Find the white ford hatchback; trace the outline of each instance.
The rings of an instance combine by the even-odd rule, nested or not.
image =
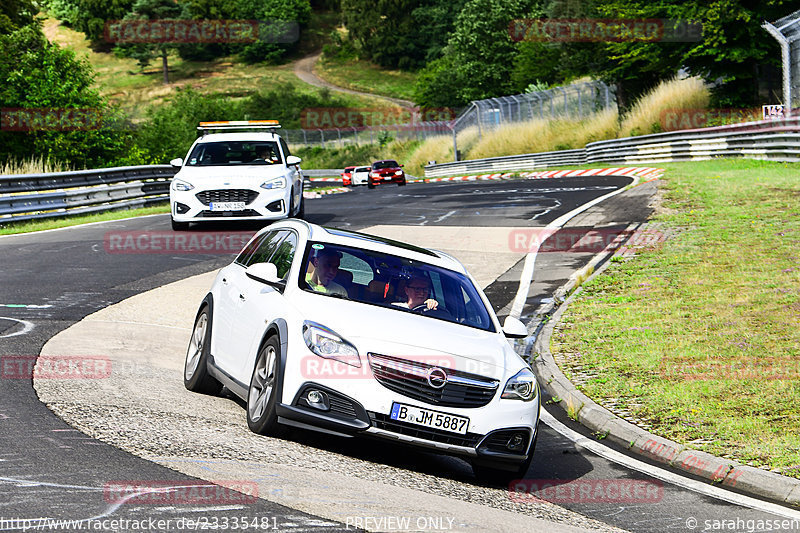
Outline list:
[[[192,145],[185,160],[179,158],[171,161],[172,166],[179,168],[170,185],[170,202],[173,230],[186,230],[191,223],[227,220],[275,220],[290,217],[302,218],[304,212],[303,195],[303,177],[299,166],[301,159],[292,155],[283,139],[273,131],[280,126],[274,121],[242,121],[238,122],[204,122],[197,128],[201,135]],[[241,131],[255,129],[268,131]],[[209,133],[218,130],[222,133]]]
[[[230,266],[221,269],[198,311],[185,362],[184,384],[191,391],[214,394],[224,386],[247,402],[246,413],[249,429],[265,435],[278,435],[290,425],[341,436],[365,435],[393,440],[468,458],[478,475],[509,478],[524,474],[530,464],[537,435],[540,407],[539,389],[531,369],[516,353],[506,338],[526,336],[524,324],[510,317],[502,328],[489,302],[460,262],[447,254],[364,234],[322,227],[297,220],[280,221],[258,232]]]

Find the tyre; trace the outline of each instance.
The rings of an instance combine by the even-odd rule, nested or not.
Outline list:
[[[173,232],[174,231],[184,231],[188,229],[189,227],[189,223],[187,222],[178,222],[173,219],[171,219],[171,224]]]
[[[300,200],[300,204],[296,214],[292,218],[303,219],[304,217],[304,213],[305,203],[304,198],[301,194]]]
[[[271,436],[279,436],[286,432],[286,428],[278,423],[276,409],[277,402],[278,362],[280,350],[277,337],[273,336],[269,338],[259,352],[257,357],[248,392],[246,409],[248,425],[251,431],[259,434]]]
[[[208,305],[204,304],[195,321],[187,352],[184,369],[184,382],[185,388],[193,392],[214,395],[219,394],[222,388],[221,383],[209,374],[207,364],[210,352],[211,322]]]
[[[367,185],[369,189],[374,189],[375,187],[375,186],[370,180],[369,182],[368,180]]]
[[[398,182],[398,186],[405,186],[406,184],[407,183],[405,178],[400,182]]]
[[[538,430],[529,451],[527,459],[511,470],[488,464],[473,464],[473,471],[476,477],[481,480],[489,483],[506,485],[512,481],[524,478],[529,469],[532,462],[536,445],[538,438]]]

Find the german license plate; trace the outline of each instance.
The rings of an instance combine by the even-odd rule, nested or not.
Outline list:
[[[237,211],[245,209],[245,202],[210,202],[210,211]]]
[[[390,181],[392,180],[392,176],[384,176],[383,179],[385,181]]]
[[[465,417],[444,413],[399,403],[393,403],[390,418],[399,421],[460,434],[466,434],[469,424],[469,419]]]

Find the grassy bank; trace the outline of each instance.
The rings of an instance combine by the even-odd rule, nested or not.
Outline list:
[[[0,223],[0,235],[6,235],[54,229],[101,221],[118,220],[127,218],[157,214],[169,214],[169,206],[166,202],[162,205],[155,206],[144,208],[113,211],[88,215],[80,215],[48,219],[36,220],[24,222],[18,222]]]
[[[190,87],[201,93],[222,95],[228,98],[239,98],[271,90],[283,90],[288,85],[293,86],[297,92],[318,94],[321,90],[300,81],[294,73],[292,63],[282,65],[244,64],[233,58],[222,58],[211,61],[186,61],[173,54],[169,55],[170,85],[163,85],[160,61],[153,62],[148,68],[140,69],[135,59],[117,57],[112,53],[99,53],[92,50],[84,34],[66,27],[57,20],[50,18],[45,20],[43,28],[46,36],[51,41],[75,51],[76,55],[87,59],[96,72],[95,82],[101,93],[119,106],[136,121],[144,118],[148,106],[162,104],[180,88]],[[378,98],[364,97],[353,95],[337,95],[347,106],[364,108],[385,106],[384,101]]]
[[[654,432],[694,448],[800,478],[800,327],[800,185],[797,180],[800,165],[741,160],[725,160],[664,165],[667,171],[661,185],[665,199],[656,221],[683,230],[675,237],[627,261],[617,262],[583,289],[554,334],[551,350],[563,358],[566,375],[584,383],[581,390],[598,402],[626,412],[650,426]]]
[[[314,71],[319,77],[337,86],[359,91],[413,101],[415,84],[417,76],[412,72],[385,69],[367,61],[359,60],[351,60],[343,61],[336,58],[328,58],[324,57],[316,64]]]

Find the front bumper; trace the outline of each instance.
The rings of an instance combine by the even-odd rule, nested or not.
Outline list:
[[[315,382],[305,382],[299,389],[291,404],[280,404],[276,407],[280,422],[291,426],[318,431],[334,435],[350,437],[361,435],[388,440],[403,444],[435,450],[439,452],[487,462],[515,465],[526,461],[538,428],[538,397],[536,401],[536,420],[530,425],[519,425],[507,427],[496,427],[484,433],[474,433],[468,432],[464,435],[392,420],[388,414],[366,409],[360,402],[334,389]],[[323,393],[326,397],[326,408],[310,405],[306,398],[307,393],[312,390]],[[526,440],[521,450],[509,450],[506,442],[514,434],[524,434]],[[438,409],[437,406],[420,404],[412,399],[399,396],[394,400],[402,403],[417,404],[428,409]],[[478,409],[452,410],[460,414],[469,413],[477,414]]]
[[[379,177],[370,176],[369,180],[373,185],[377,185],[383,183],[401,183],[405,181],[405,174],[397,175],[392,174],[388,175],[382,175]]]
[[[208,222],[224,220],[276,220],[285,218],[289,215],[290,193],[289,188],[272,190],[260,189],[246,189],[247,195],[241,192],[237,193],[237,197],[246,198],[244,209],[238,210],[215,211],[211,209],[209,204],[201,200],[197,197],[206,198],[215,196],[224,198],[228,189],[193,189],[189,191],[170,191],[170,197],[171,217],[177,222]],[[235,191],[245,191],[240,188]]]

